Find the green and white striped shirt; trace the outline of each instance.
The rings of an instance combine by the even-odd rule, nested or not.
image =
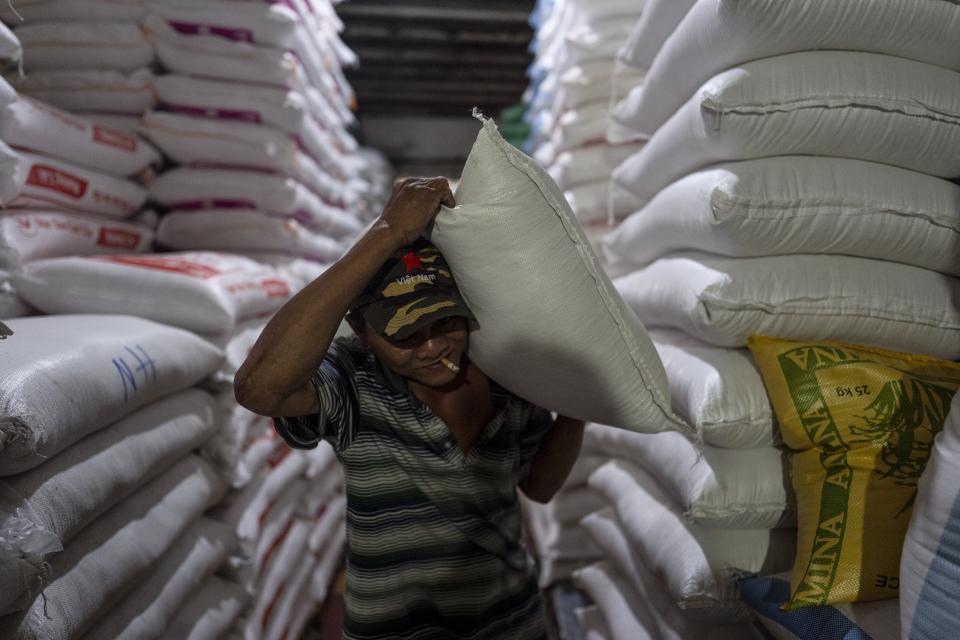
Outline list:
[[[521,544],[521,515],[516,491],[553,420],[549,413],[492,384],[496,416],[465,454],[444,423],[413,396],[404,380],[379,362],[357,339],[337,339],[313,378],[321,409],[317,415],[274,419],[278,432],[294,448],[313,448],[322,437],[333,445],[346,471],[348,556],[344,637],[348,640],[498,640],[546,639],[545,618],[533,561]]]

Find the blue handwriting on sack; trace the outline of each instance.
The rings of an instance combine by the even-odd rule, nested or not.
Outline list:
[[[140,345],[134,345],[134,349],[128,346],[124,347],[125,354],[111,360],[117,371],[123,384],[124,396],[124,402],[128,401],[130,396],[151,381],[156,381],[157,377],[156,363]]]

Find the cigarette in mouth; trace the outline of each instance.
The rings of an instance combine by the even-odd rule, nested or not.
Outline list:
[[[451,372],[457,373],[460,371],[460,367],[455,364],[446,358],[442,358],[441,361]]]

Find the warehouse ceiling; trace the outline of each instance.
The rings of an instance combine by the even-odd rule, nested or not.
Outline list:
[[[361,116],[380,114],[439,116],[463,116],[475,105],[493,116],[504,107],[518,102],[527,84],[525,72],[532,59],[527,49],[533,34],[527,20],[535,0],[349,0],[336,8],[345,24],[344,41],[359,54],[360,66],[347,74],[357,94]]]

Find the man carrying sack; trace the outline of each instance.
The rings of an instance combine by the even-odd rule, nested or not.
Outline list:
[[[344,257],[292,299],[270,321],[235,378],[237,402],[256,413],[273,417],[277,431],[294,448],[314,448],[322,438],[332,444],[345,469],[347,492],[348,562],[344,638],[355,640],[422,638],[523,640],[547,638],[544,606],[532,560],[521,545],[521,519],[517,488],[534,501],[548,502],[562,486],[579,452],[584,422],[551,414],[496,385],[467,356],[473,315],[462,298],[442,254],[421,236],[443,205],[456,205],[446,179],[409,179],[399,183],[380,218]],[[333,339],[345,315],[358,338]]]

